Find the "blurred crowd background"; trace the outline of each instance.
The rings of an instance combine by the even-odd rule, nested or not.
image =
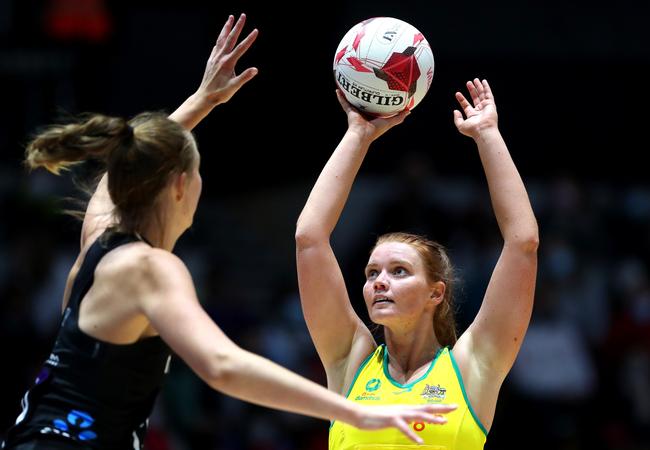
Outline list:
[[[354,23],[378,15],[402,18],[422,31],[432,46],[437,68],[430,92],[408,120],[375,143],[359,176],[333,240],[357,312],[367,321],[361,294],[365,261],[375,237],[384,232],[401,230],[424,233],[447,246],[461,281],[457,296],[459,328],[466,328],[476,313],[501,245],[474,143],[457,133],[452,121],[453,93],[475,76],[488,78],[496,97],[502,131],[527,186],[540,225],[540,264],[533,319],[517,361],[504,386],[485,449],[650,449],[650,184],[648,179],[645,99],[650,53],[645,26],[650,15],[650,3],[622,0],[604,7],[585,1],[515,2],[401,2],[371,1],[310,3],[223,1],[0,0],[0,242],[0,438],[19,412],[20,399],[48,355],[59,321],[61,297],[66,276],[77,254],[80,223],[61,213],[67,197],[79,196],[70,177],[56,177],[45,172],[26,173],[22,165],[23,146],[38,128],[71,114],[90,111],[129,117],[145,109],[171,111],[198,87],[207,57],[227,14],[248,13],[246,31],[259,27],[259,38],[240,65],[258,67],[261,73],[227,104],[219,107],[195,130],[202,156],[203,194],[193,228],[180,240],[176,252],[188,263],[205,309],[235,342],[323,384],[326,380],[303,321],[297,290],[293,236],[296,219],[321,168],[345,131],[346,121],[335,99],[331,63],[339,40]],[[210,390],[177,358],[153,414],[148,442],[150,450],[314,450],[326,447],[328,423],[246,404]],[[71,175],[82,176],[88,172],[82,167]]]

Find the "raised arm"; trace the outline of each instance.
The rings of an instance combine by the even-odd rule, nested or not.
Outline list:
[[[348,117],[348,130],[326,164],[312,190],[297,223],[296,238],[296,249],[299,286],[303,312],[311,335],[321,360],[326,370],[330,389],[340,392],[344,391],[344,379],[350,367],[354,370],[376,345],[368,329],[359,318],[351,305],[340,269],[330,244],[330,238],[346,202],[354,180],[372,142],[391,127],[403,121],[407,113],[403,113],[392,118],[367,120],[346,102],[341,92],[337,90],[337,97]]]
[[[460,351],[469,351],[484,382],[501,382],[513,365],[528,326],[532,310],[537,267],[538,227],[525,187],[498,128],[496,107],[490,87],[486,80],[467,82],[472,104],[460,93],[456,93],[456,97],[466,117],[459,111],[454,111],[454,122],[462,134],[472,137],[476,143],[487,181],[494,212],[504,241],[503,248],[489,283],[480,309],[474,321],[456,345]]]
[[[170,253],[157,249],[151,249],[124,277],[133,278],[134,288],[138,290],[141,301],[141,310],[166,343],[212,388],[234,397],[263,406],[330,420],[341,420],[359,428],[370,429],[396,427],[416,442],[421,442],[407,423],[414,421],[431,420],[435,423],[444,423],[446,419],[434,415],[451,411],[455,407],[440,405],[435,406],[376,408],[358,405],[266,359],[242,349],[230,340],[208,316],[198,302],[190,275],[182,261]]]
[[[235,71],[235,67],[240,57],[248,50],[255,40],[258,34],[257,28],[250,32],[241,42],[237,43],[246,20],[246,15],[242,13],[235,24],[233,15],[229,16],[219,35],[208,59],[201,83],[197,91],[185,100],[169,117],[182,125],[190,131],[213,110],[215,106],[229,101],[240,88],[257,74],[257,69],[253,67],[245,70],[238,76]],[[98,236],[108,227],[115,223],[112,214],[114,207],[107,189],[107,176],[104,174],[89,202],[82,227],[81,242],[82,252]]]
[[[220,33],[208,59],[201,83],[196,92],[189,97],[170,115],[171,119],[183,125],[186,129],[191,130],[212,111],[215,106],[226,102],[247,82],[257,74],[257,68],[248,68],[237,76],[235,66],[239,59],[250,47],[257,37],[258,32],[255,28],[247,37],[237,44],[240,35],[245,23],[246,17],[243,13],[234,25],[234,16],[229,16]],[[107,228],[115,224],[114,205],[108,191],[108,176],[104,173],[90,199],[84,217],[80,239],[80,253],[68,276],[62,306],[65,309],[72,285],[87,249]]]
[[[238,75],[235,71],[235,67],[240,57],[248,50],[255,40],[259,31],[255,29],[237,45],[238,40],[246,20],[246,15],[242,13],[233,27],[234,17],[230,16],[224,25],[218,37],[207,62],[202,81],[197,91],[192,95],[175,111],[170,115],[171,119],[176,121],[189,130],[191,130],[210,113],[215,106],[229,101],[240,88],[257,74],[257,68],[248,68]]]

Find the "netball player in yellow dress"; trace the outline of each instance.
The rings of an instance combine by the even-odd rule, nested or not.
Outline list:
[[[467,83],[471,103],[459,92],[455,94],[462,111],[454,111],[454,121],[459,132],[475,141],[487,181],[493,208],[503,239],[503,247],[484,295],[481,307],[474,321],[460,337],[456,337],[451,294],[451,265],[443,247],[422,236],[400,233],[381,236],[372,250],[365,270],[366,282],[362,291],[370,319],[384,328],[385,344],[378,347],[367,327],[353,311],[338,263],[329,242],[357,173],[373,141],[393,126],[403,122],[407,112],[391,118],[367,120],[347,103],[339,91],[338,98],[348,118],[348,130],[322,171],[298,220],[296,235],[298,276],[303,310],[314,344],[326,371],[329,389],[347,396],[349,400],[368,405],[385,405],[399,403],[426,404],[457,404],[458,408],[445,416],[446,424],[415,422],[410,425],[426,444],[417,448],[467,450],[482,449],[492,423],[500,386],[514,362],[529,322],[533,303],[537,264],[538,231],[536,221],[523,183],[498,128],[495,102],[487,81],[477,79]],[[330,429],[329,450],[407,449],[416,447],[396,430],[362,431],[335,420]],[[445,217],[431,217],[431,221],[442,221]],[[388,164],[392,155],[381,155]]]

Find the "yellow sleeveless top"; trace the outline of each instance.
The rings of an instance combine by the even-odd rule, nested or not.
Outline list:
[[[397,429],[387,429],[372,431],[361,430],[339,421],[332,422],[329,435],[329,450],[401,450],[414,449],[425,450],[429,449],[442,450],[483,450],[487,432],[474,413],[467,397],[459,369],[450,350],[446,347],[438,351],[429,368],[423,376],[413,382],[403,385],[393,380],[388,370],[388,354],[385,345],[381,345],[360,365],[345,398],[366,405],[418,404],[430,404],[441,403],[458,405],[457,409],[445,415],[448,421],[445,425],[412,422],[411,427],[423,438],[424,444],[418,445],[411,441]]]

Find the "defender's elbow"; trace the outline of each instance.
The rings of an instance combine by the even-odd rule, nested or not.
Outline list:
[[[208,385],[217,390],[221,391],[225,389],[236,374],[237,370],[235,366],[236,358],[229,352],[220,352],[212,356],[209,362],[207,362],[203,368],[201,376]]]

